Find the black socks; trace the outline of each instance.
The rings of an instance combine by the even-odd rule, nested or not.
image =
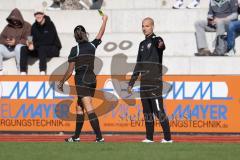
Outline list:
[[[88,115],[90,123],[96,135],[97,140],[101,140],[102,138],[102,136],[100,128],[98,119],[96,114],[94,113],[89,113]]]
[[[81,132],[84,122],[84,115],[82,114],[77,114],[76,121],[76,127],[75,131],[74,138],[79,138]]]
[[[101,140],[102,138],[102,136],[99,123],[98,119],[95,113],[89,113],[88,115],[90,123],[96,135],[97,140]],[[79,138],[84,122],[84,115],[82,114],[77,114],[76,121],[76,126],[75,133],[73,137],[75,138]]]

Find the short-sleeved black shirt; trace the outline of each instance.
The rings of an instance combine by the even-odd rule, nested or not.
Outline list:
[[[86,42],[80,43],[76,46],[74,46],[71,50],[70,54],[68,57],[68,62],[75,62],[75,68],[76,74],[80,74],[82,70],[83,71],[84,71],[88,70],[93,71],[94,67],[95,51],[99,44],[101,44],[101,40],[99,39],[95,39],[91,42]]]

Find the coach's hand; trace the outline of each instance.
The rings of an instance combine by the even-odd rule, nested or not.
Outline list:
[[[127,90],[129,94],[132,94],[132,87],[130,86],[129,85]]]
[[[164,42],[161,40],[159,40],[158,43],[158,48],[160,49],[164,48]]]

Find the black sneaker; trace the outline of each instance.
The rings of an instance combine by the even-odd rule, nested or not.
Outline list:
[[[47,10],[61,10],[60,6],[60,2],[54,2],[52,5],[47,8]]]
[[[73,137],[67,138],[66,137],[65,142],[80,142],[80,138],[76,138],[72,136]]]
[[[98,139],[97,137],[96,141],[97,143],[101,143],[104,142],[104,138]]]

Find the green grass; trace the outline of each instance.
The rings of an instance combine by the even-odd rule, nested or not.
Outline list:
[[[232,160],[239,159],[240,149],[240,144],[210,144],[188,143],[161,144],[159,143],[150,144],[134,143],[107,143],[103,144],[95,143],[11,143],[7,143],[0,143],[0,160],[43,160],[51,159],[52,160],[75,160],[73,159],[82,160],[122,160],[144,160],[142,159],[151,160],[206,160]]]

